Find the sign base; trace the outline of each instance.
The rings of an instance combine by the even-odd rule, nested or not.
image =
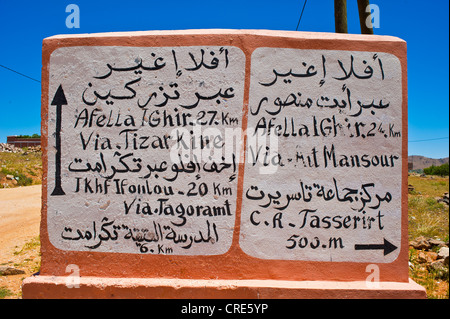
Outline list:
[[[109,299],[113,298],[126,299],[226,299],[422,299],[426,298],[426,290],[411,279],[407,282],[381,282],[377,283],[361,281],[346,282],[326,281],[292,281],[270,280],[203,280],[152,278],[115,278],[51,276],[34,276],[25,279],[22,286],[24,299]]]

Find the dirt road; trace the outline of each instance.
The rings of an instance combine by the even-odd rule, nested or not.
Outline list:
[[[0,264],[8,262],[16,249],[22,247],[26,242],[39,235],[41,200],[41,185],[30,186],[7,189],[0,189]]]
[[[21,285],[24,278],[28,277],[39,270],[40,260],[39,252],[40,248],[39,241],[36,239],[39,234],[41,202],[41,185],[31,186],[7,189],[0,189],[0,266],[12,267],[24,271],[25,273],[16,275],[0,276],[0,298],[14,299],[21,298]],[[24,249],[26,243],[28,246],[31,242],[36,244]]]

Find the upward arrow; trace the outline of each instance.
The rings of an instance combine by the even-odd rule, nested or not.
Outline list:
[[[62,105],[67,105],[67,101],[63,90],[62,85],[60,85],[57,90],[53,99],[51,103],[51,105],[61,106]]]
[[[61,186],[61,129],[62,109],[62,105],[67,105],[67,101],[62,87],[60,84],[50,105],[56,105],[56,117],[55,140],[55,146],[56,150],[55,159],[55,186],[53,192],[50,194],[53,196],[62,195],[66,195]]]

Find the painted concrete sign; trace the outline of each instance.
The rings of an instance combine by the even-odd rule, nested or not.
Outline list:
[[[366,280],[366,264],[376,264],[382,280],[408,282],[407,201],[407,139],[406,42],[393,37],[236,30],[190,30],[88,35],[56,36],[44,40],[43,53],[42,141],[44,153],[43,208],[41,228],[42,248],[42,275],[64,276],[68,264],[76,264],[84,276],[144,278],[322,280]]]
[[[206,255],[223,254],[230,248],[236,216],[238,147],[226,147],[225,128],[240,128],[244,92],[245,55],[238,47],[199,47],[132,48],[126,47],[71,47],[57,49],[51,56],[49,93],[55,92],[49,108],[49,125],[56,133],[49,136],[49,168],[50,175],[48,204],[51,208],[48,215],[50,240],[60,249],[133,253],[162,253],[182,255]],[[246,156],[240,242],[242,249],[253,257],[268,259],[389,262],[396,258],[395,250],[400,244],[399,222],[401,218],[400,199],[402,165],[401,160],[401,69],[399,59],[388,53],[270,48],[258,48],[252,53]]]
[[[272,48],[257,48],[252,55],[252,60],[248,123],[249,133],[266,139],[267,161],[257,161],[257,155],[261,156],[261,145],[249,143],[246,151],[251,163],[245,165],[240,242],[242,249],[251,256],[268,259],[390,262],[397,257],[401,239],[398,229],[401,218],[402,133],[402,94],[400,61],[392,53]]]
[[[245,56],[239,48],[227,46],[153,47],[94,47],[67,47],[56,50],[51,54],[49,95],[54,96],[49,105],[48,128],[53,134],[49,134],[48,167],[49,174],[48,191],[48,218],[50,241],[60,249],[66,250],[153,254],[200,255],[224,254],[230,247],[236,218],[236,195],[239,154],[225,145],[225,129],[240,128],[244,91]]]

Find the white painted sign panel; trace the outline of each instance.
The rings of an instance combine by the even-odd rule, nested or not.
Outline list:
[[[257,48],[252,55],[246,155],[241,222],[240,245],[244,252],[254,257],[268,259],[318,261],[391,262],[398,256],[401,239],[401,230],[402,112],[401,62],[393,55],[381,52],[368,52],[274,48]]]
[[[215,255],[225,253],[230,247],[236,219],[236,197],[239,154],[234,151],[225,152],[226,145],[223,137],[226,129],[240,128],[244,94],[245,56],[239,48],[227,46],[197,47],[126,47],[88,46],[59,48],[51,54],[49,75],[48,138],[48,231],[51,243],[56,247],[63,250],[185,255]]]
[[[244,99],[245,55],[238,47],[226,46],[150,47],[85,46],[59,48],[51,54],[49,71],[47,219],[50,242],[62,250],[175,255],[217,255],[226,253],[231,245],[237,216],[235,212],[241,208],[239,245],[246,254],[256,258],[276,260],[335,261],[390,263],[398,257],[401,238],[402,107],[401,64],[396,56],[381,52],[258,48],[252,52],[242,202],[242,207],[237,207],[238,169]]]

